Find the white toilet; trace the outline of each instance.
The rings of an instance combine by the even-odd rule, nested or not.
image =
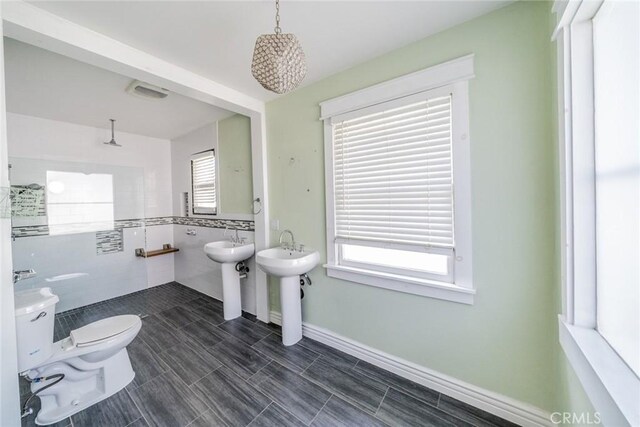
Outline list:
[[[118,392],[133,380],[135,374],[131,366],[126,347],[137,336],[142,324],[140,318],[135,315],[121,315],[100,320],[71,331],[70,336],[53,344],[55,306],[59,299],[49,288],[39,288],[15,293],[16,324],[18,351],[18,367],[20,373],[35,381],[31,383],[31,391],[34,392],[50,384],[56,384],[37,394],[41,400],[41,408],[34,422],[39,425],[54,424]],[[52,379],[43,379],[54,375]]]

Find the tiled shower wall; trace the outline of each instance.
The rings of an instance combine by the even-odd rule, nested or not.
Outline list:
[[[61,298],[55,310],[60,312],[170,282],[174,280],[218,299],[222,300],[222,282],[220,265],[207,258],[203,251],[204,243],[224,239],[224,228],[205,226],[200,222],[193,225],[167,224],[130,227],[108,232],[84,233],[55,236],[44,235],[27,237],[18,237],[13,241],[14,269],[36,269],[38,276],[19,282],[15,290],[49,286]],[[255,314],[255,263],[252,257],[247,263],[250,271],[246,279],[241,280],[243,309]],[[165,242],[179,248],[180,252],[148,258],[135,257],[135,248],[143,247],[147,250],[160,249]],[[110,250],[106,253],[99,253],[100,240],[113,233],[122,235],[122,242],[113,244],[118,250]],[[249,230],[240,232],[241,236],[253,242],[254,232]],[[195,236],[185,234],[188,228],[196,231]]]
[[[134,257],[134,247],[145,247],[145,231],[143,227],[121,229],[123,236],[123,250],[102,255],[96,252],[96,233],[85,233],[61,235],[25,237],[15,239],[12,244],[14,269],[24,269],[33,268],[37,273],[36,277],[18,282],[15,287],[16,291],[30,288],[49,287],[61,299],[55,308],[57,312],[63,311],[148,288],[146,259]]]

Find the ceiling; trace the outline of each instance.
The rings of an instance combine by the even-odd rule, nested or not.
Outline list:
[[[16,113],[101,128],[109,128],[109,118],[116,119],[116,130],[165,139],[175,138],[207,124],[231,116],[232,112],[174,93],[161,100],[151,100],[133,96],[125,91],[131,82],[131,78],[56,54],[9,38],[5,38],[5,69],[7,110]]]
[[[67,19],[261,100],[269,100],[278,96],[263,89],[251,76],[250,65],[256,36],[274,31],[274,1],[230,1],[86,1],[61,1],[31,2],[36,6]],[[310,83],[440,31],[496,9],[509,3],[505,0],[450,1],[282,1],[281,6],[281,26],[284,32],[292,32],[297,35],[305,51],[308,64],[308,73],[303,85]]]

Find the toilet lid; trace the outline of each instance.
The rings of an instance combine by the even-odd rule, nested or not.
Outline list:
[[[73,343],[76,347],[80,347],[97,344],[101,341],[108,339],[127,331],[135,326],[140,322],[140,318],[135,315],[121,315],[111,317],[94,322],[75,330],[71,331],[70,336]]]

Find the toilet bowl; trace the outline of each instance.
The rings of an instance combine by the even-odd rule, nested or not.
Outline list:
[[[37,394],[41,400],[41,408],[37,415],[35,422],[39,425],[54,424],[118,392],[133,380],[135,374],[132,368],[126,347],[137,336],[142,324],[140,318],[135,315],[123,315],[106,318],[73,330],[68,337],[53,343],[53,330],[55,306],[59,298],[51,293],[50,287],[16,293],[16,318],[19,372],[31,381],[31,391],[35,392],[48,385],[55,384]]]

